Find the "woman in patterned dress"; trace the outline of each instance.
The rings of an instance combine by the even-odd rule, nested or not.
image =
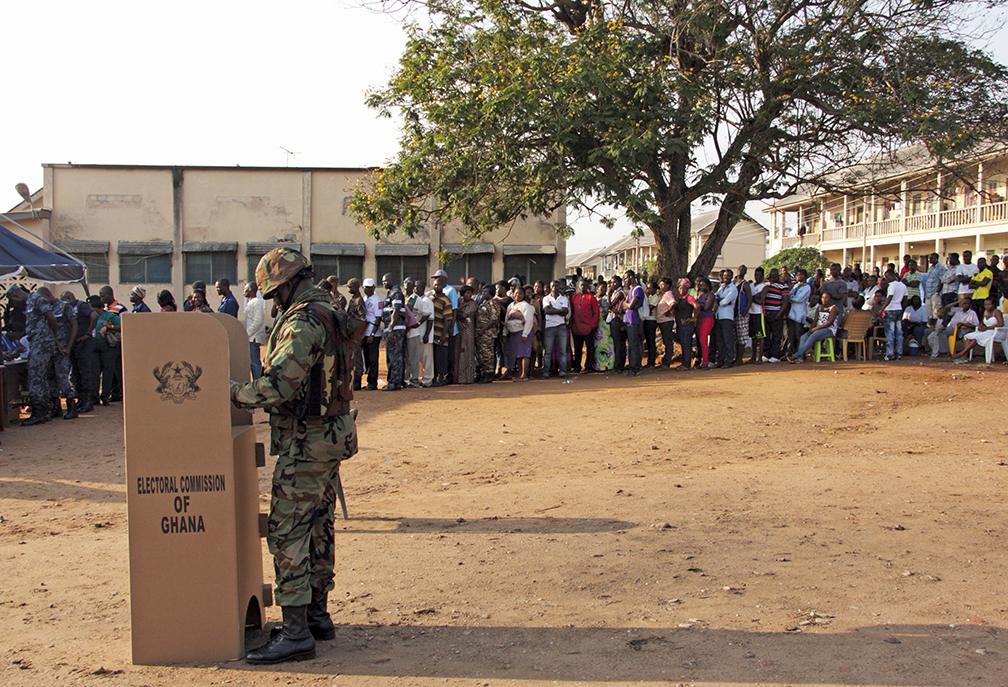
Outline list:
[[[456,341],[455,380],[457,384],[472,384],[475,380],[475,316],[478,308],[473,298],[473,290],[471,286],[465,285],[460,288],[461,300],[456,312],[456,319],[458,327],[458,333]]]
[[[595,371],[607,371],[612,370],[613,344],[611,333],[608,322],[606,321],[609,310],[609,301],[607,293],[607,285],[604,281],[599,283],[596,297],[599,303],[600,314],[598,327],[595,334]]]

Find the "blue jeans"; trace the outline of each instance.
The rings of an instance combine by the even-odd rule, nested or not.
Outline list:
[[[257,381],[262,375],[262,367],[260,351],[261,344],[254,342],[249,342],[252,379]]]
[[[903,351],[902,311],[898,310],[886,310],[884,316],[884,325],[886,340],[886,353],[887,357],[901,356]]]
[[[557,325],[559,326],[546,327],[544,331],[544,348],[543,375],[548,377],[551,364],[551,357],[554,347],[555,342],[559,357],[559,366],[560,374],[565,375],[567,371],[567,354],[566,350],[567,338],[566,325]]]
[[[826,326],[825,328],[803,334],[800,339],[797,351],[795,355],[799,359],[803,358],[808,351],[818,342],[834,336],[833,330]]]

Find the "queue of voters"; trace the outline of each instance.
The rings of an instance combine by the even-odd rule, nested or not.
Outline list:
[[[451,286],[443,269],[432,274],[429,287],[408,278],[400,285],[383,275],[384,298],[378,294],[376,281],[352,279],[342,287],[333,277],[319,282],[335,307],[367,322],[367,333],[354,352],[354,389],[371,391],[379,389],[379,354],[384,341],[387,378],[382,390],[560,377],[573,373],[611,372],[634,376],[646,368],[667,367],[687,371],[781,362],[801,363],[827,340],[877,342],[880,357],[888,361],[919,355],[951,355],[955,361],[967,361],[974,347],[985,347],[1003,325],[1002,296],[1008,289],[997,256],[972,263],[972,255],[950,253],[944,266],[933,253],[926,273],[908,256],[898,271],[893,263],[865,273],[858,267],[834,265],[810,275],[803,269],[755,269],[750,280],[746,266],[720,272],[718,279],[639,278],[633,270],[605,279],[568,278],[527,284],[518,276],[490,285],[472,278]]]
[[[638,276],[632,269],[608,279],[567,278],[528,284],[518,275],[496,283],[482,283],[473,278],[452,286],[444,270],[437,270],[426,285],[408,277],[401,284],[384,274],[380,285],[373,279],[350,279],[343,285],[332,276],[317,282],[335,309],[365,323],[365,335],[353,345],[352,388],[367,391],[515,381],[602,372],[636,375],[646,368],[669,367],[682,371],[782,362],[801,363],[828,341],[871,341],[879,346],[878,354],[887,361],[915,355],[950,356],[957,362],[968,362],[975,348],[986,349],[1004,325],[1003,298],[1008,289],[999,256],[973,258],[968,251],[949,254],[943,265],[935,252],[924,270],[908,255],[899,268],[893,263],[863,273],[859,265],[808,271],[784,268],[723,270],[716,278],[678,279]],[[123,305],[107,285],[84,301],[67,290],[57,297],[49,288],[8,288],[3,341],[5,360],[27,359],[31,415],[21,423],[30,426],[58,417],[70,420],[94,407],[121,402],[121,317],[151,312],[144,287],[134,287]],[[194,282],[180,309],[170,291],[162,290],[155,296],[159,312],[220,312],[242,318],[248,333],[251,377],[256,380],[263,374],[262,357],[271,319],[256,283],[246,283],[242,309],[227,279],[214,283],[217,302],[212,307],[205,282]],[[379,358],[384,355],[386,379],[379,380]]]

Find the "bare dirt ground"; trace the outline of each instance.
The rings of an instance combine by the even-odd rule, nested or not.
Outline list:
[[[343,467],[351,520],[337,522],[337,575],[330,606],[339,630],[311,662],[256,669],[241,662],[166,667],[132,666],[130,658],[129,594],[121,407],[101,408],[81,420],[10,430],[0,435],[0,685],[212,685],[336,684],[341,685],[663,684],[710,685],[1008,685],[1008,603],[1006,599],[1008,367],[900,362],[747,367],[724,372],[647,371],[635,379],[594,374],[563,384],[558,380],[357,395],[361,452]],[[269,432],[260,413],[255,420],[261,442]],[[260,471],[262,494],[268,494],[269,467]],[[248,634],[250,647],[264,642],[265,631]],[[263,545],[266,576],[272,580],[272,561]]]

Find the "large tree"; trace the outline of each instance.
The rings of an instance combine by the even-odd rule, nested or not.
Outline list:
[[[838,177],[823,174],[910,142],[923,142],[938,159],[952,158],[991,136],[1005,138],[1008,72],[983,52],[968,46],[960,32],[980,9],[998,4],[953,0],[437,0],[425,6],[424,25],[413,24],[405,51],[388,86],[369,94],[369,104],[383,114],[402,116],[401,152],[356,191],[350,207],[376,237],[400,231],[410,235],[428,223],[459,221],[473,238],[527,214],[547,214],[559,207],[621,208],[630,220],[653,231],[658,249],[657,273],[673,276],[707,274],[749,200],[788,196],[803,183],[826,183]],[[721,207],[717,223],[694,265],[688,265],[691,206],[705,203]]]

